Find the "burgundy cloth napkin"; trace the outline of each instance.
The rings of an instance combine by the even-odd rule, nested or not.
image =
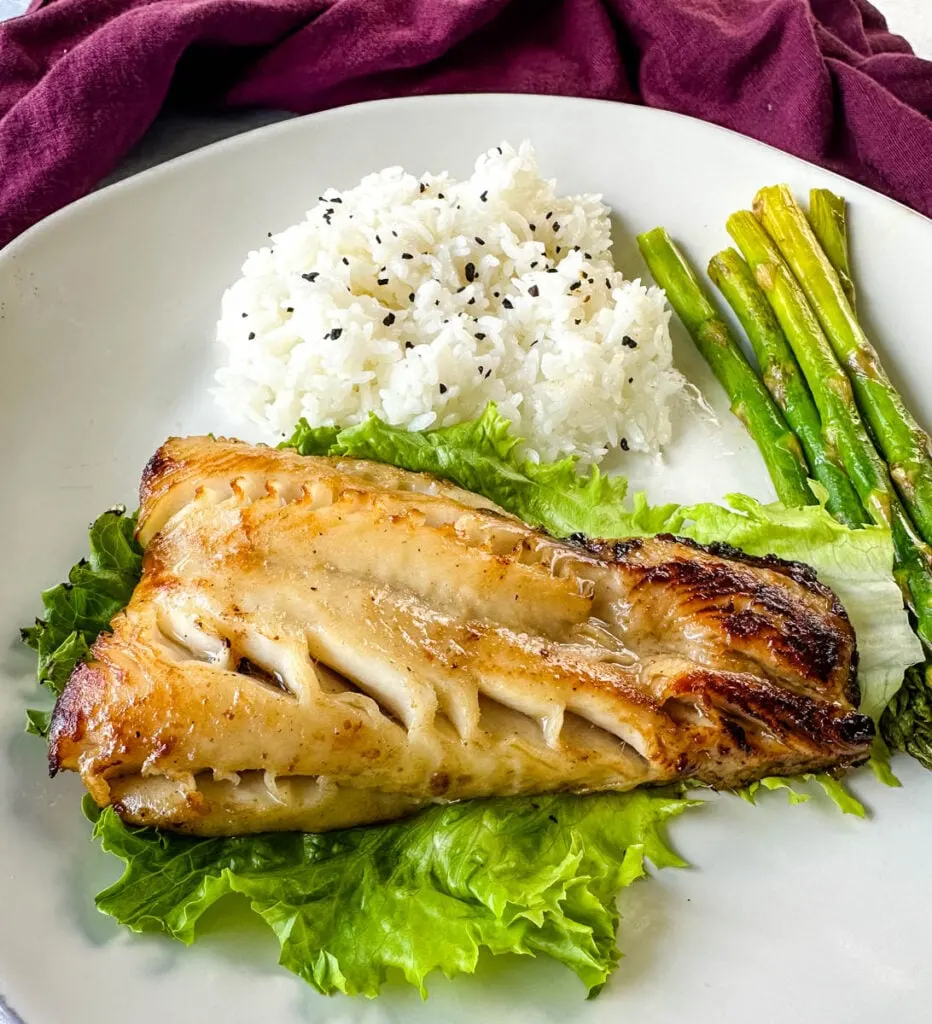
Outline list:
[[[37,0],[26,15],[0,25],[0,246],[39,219],[90,190],[140,138],[166,100],[177,106],[199,109],[256,106],[307,112],[366,99],[425,93],[492,91],[566,94],[644,103],[711,120],[848,175],[932,216],[932,63],[919,59],[866,0]]]

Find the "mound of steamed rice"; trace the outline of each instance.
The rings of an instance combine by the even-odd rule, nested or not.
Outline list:
[[[445,174],[414,177],[397,166],[369,176],[346,192],[328,191],[302,222],[272,237],[270,245],[248,254],[240,279],[224,294],[217,335],[227,362],[217,373],[216,398],[225,409],[277,433],[289,433],[302,415],[312,426],[357,424],[373,412],[392,424],[414,429],[451,425],[479,415],[491,399],[543,460],[570,453],[594,462],[614,447],[654,452],[670,438],[670,398],[684,386],[672,363],[668,313],[661,290],[624,279],[611,264],[609,210],[596,195],[558,197],[554,182],[541,178],[532,147],[526,142],[517,150],[505,144],[479,157],[471,178],[459,182]]]

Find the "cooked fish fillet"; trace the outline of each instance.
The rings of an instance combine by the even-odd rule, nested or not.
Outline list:
[[[168,441],[151,460],[142,481],[139,538],[145,549],[142,578],[129,604],[94,645],[91,662],[77,667],[56,707],[51,734],[50,767],[78,770],[98,805],[112,804],[125,819],[203,835],[272,829],[322,830],[396,817],[433,802],[491,795],[618,789],[691,777],[716,786],[858,762],[866,758],[874,729],[857,711],[855,636],[840,604],[806,566],[705,547],[669,536],[618,541],[556,540],[529,528],[483,499],[432,478],[362,461],[317,458],[197,436]]]

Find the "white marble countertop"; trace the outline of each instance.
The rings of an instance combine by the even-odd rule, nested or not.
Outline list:
[[[120,179],[173,157],[218,140],[291,115],[268,111],[245,111],[211,115],[161,115],[141,141],[105,183]],[[891,31],[900,33],[909,40],[917,54],[932,60],[932,0],[872,0],[886,17]],[[0,0],[0,21],[23,13],[30,0]]]

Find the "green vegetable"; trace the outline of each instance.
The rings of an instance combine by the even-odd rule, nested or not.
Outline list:
[[[827,774],[807,773],[794,778],[766,777],[736,792],[738,796],[753,804],[760,789],[771,791],[782,790],[786,792],[790,804],[799,804],[808,802],[810,794],[799,788],[811,782],[816,782],[841,812],[862,818],[866,817],[866,811],[862,803],[846,789],[842,782]]]
[[[850,379],[859,408],[867,421],[890,469],[890,474],[909,513],[923,539],[932,544],[932,448],[928,434],[920,427],[887,375],[845,295],[842,283],[787,186],[781,185],[761,189],[755,198],[755,211],[789,265],[811,304],[838,360]]]
[[[759,448],[779,498],[788,506],[801,506],[816,503],[808,482],[809,470],[798,440],[731,334],[726,323],[704,293],[691,267],[663,228],[656,228],[637,237],[638,244],[655,280],[664,290],[669,301],[728,395],[733,413],[740,419]]]
[[[442,476],[464,488],[481,494],[520,517],[531,526],[543,528],[558,538],[581,532],[594,537],[618,537],[636,533],[646,535],[662,531],[675,505],[649,507],[643,495],[638,495],[630,512],[622,506],[628,488],[624,478],[604,476],[594,466],[586,476],[577,473],[575,460],[569,458],[547,464],[537,464],[518,454],[521,441],[510,432],[510,424],[491,402],[478,419],[436,430],[413,432],[390,426],[372,414],[363,424],[340,431],[325,449],[331,428],[311,429],[303,419],[284,447],[294,447],[302,454],[348,455]]]
[[[817,239],[838,275],[841,287],[853,311],[856,303],[855,287],[850,267],[845,199],[826,189],[812,188],[810,192],[809,222]]]
[[[108,628],[111,618],[126,606],[141,573],[141,550],[134,540],[136,516],[125,516],[125,508],[119,507],[106,511],[89,527],[90,554],[71,569],[67,581],[42,593],[44,617],[22,631],[23,641],[38,653],[38,679],[57,697],[64,687],[75,665],[84,658],[95,638]],[[49,712],[30,709],[27,713],[27,731],[43,735],[48,732]]]
[[[708,272],[738,317],[751,343],[765,385],[798,438],[815,477],[827,492],[826,507],[836,519],[851,527],[861,526],[869,521],[858,496],[846,474],[836,451],[823,435],[821,418],[792,351],[770,305],[747,264],[734,249],[726,249],[711,259]]]
[[[548,954],[577,973],[591,996],[600,989],[620,957],[615,947],[618,891],[645,874],[645,859],[657,867],[684,866],[662,838],[662,824],[692,804],[657,791],[641,790],[631,793],[486,800],[434,808],[409,821],[319,835],[284,833],[202,840],[125,826],[111,808],[100,814],[94,832],[104,849],[125,860],[124,877],[97,897],[98,908],[135,931],[161,931],[190,944],[202,913],[227,893],[241,893],[280,939],[282,964],[322,992],[376,996],[389,968],[396,968],[425,995],[425,977],[438,968],[448,976],[475,971],[480,948],[495,953]]]
[[[926,768],[932,771],[932,665],[928,664],[912,668],[908,671],[903,685],[890,702],[880,721],[881,733],[890,747],[906,752],[918,760]]]
[[[805,375],[822,419],[824,434],[829,444],[836,448],[865,508],[875,522],[891,529],[896,555],[896,571],[917,618],[919,636],[932,645],[932,552],[916,533],[895,494],[887,471],[860,416],[849,382],[804,295],[775,244],[752,213],[743,210],[729,218],[727,227],[754,272],[756,279],[766,294]]]

